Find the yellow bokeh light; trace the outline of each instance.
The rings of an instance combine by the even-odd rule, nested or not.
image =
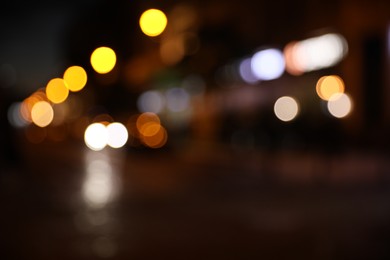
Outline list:
[[[334,75],[329,75],[331,76],[324,76],[319,79],[316,86],[316,91],[319,97],[324,100],[329,100],[331,96],[337,93],[344,93],[345,88],[343,80],[338,76]]]
[[[101,74],[105,74],[109,72],[115,67],[116,61],[116,55],[114,51],[111,48],[107,47],[100,47],[96,49],[95,49],[92,54],[90,60],[91,64],[93,68],[96,72]]]
[[[46,96],[46,95],[42,89],[40,89],[31,94],[31,95],[22,101],[20,108],[20,116],[27,122],[32,122],[31,116],[31,112],[32,108],[37,102],[42,101],[46,101],[48,100]]]
[[[52,107],[48,102],[44,101],[38,101],[33,107],[31,111],[31,116],[33,123],[40,127],[45,127],[49,125],[52,121],[54,116],[53,108]]]
[[[60,78],[55,78],[51,80],[50,80],[46,87],[46,95],[49,100],[54,103],[57,104],[64,102],[67,98],[69,94],[69,89],[68,89],[64,80]]]
[[[76,92],[81,90],[82,89],[83,89],[87,82],[87,74],[83,68],[79,66],[70,66],[65,72],[63,78],[66,83],[66,85],[70,91]]]
[[[149,9],[144,12],[141,16],[139,22],[140,27],[143,33],[147,35],[147,36],[154,37],[159,35],[165,30],[168,21],[166,16],[161,10],[155,9]]]

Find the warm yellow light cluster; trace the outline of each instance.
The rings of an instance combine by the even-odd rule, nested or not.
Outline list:
[[[136,122],[136,127],[138,131],[141,142],[145,145],[151,148],[160,148],[166,144],[167,140],[167,133],[165,129],[161,124],[160,119],[156,114],[150,112],[146,112],[139,115]]]
[[[337,93],[344,93],[345,89],[345,86],[343,81],[339,76],[333,75],[329,75],[331,76],[324,76],[319,79],[316,85],[316,91],[319,97],[324,100],[328,101],[331,97],[333,95]]]
[[[161,124],[160,118],[157,114],[150,112],[147,112],[132,116],[127,123],[127,127],[131,136],[133,140],[132,145],[137,144],[141,144],[147,147],[156,149],[162,147],[166,145],[168,139],[168,135],[166,130]]]
[[[50,80],[46,86],[46,88],[39,89],[26,98],[18,104],[16,104],[12,107],[11,120],[17,125],[26,125],[32,123],[39,127],[45,127],[51,124],[55,118],[55,109],[54,105],[58,105],[63,103],[67,100],[70,91],[79,91],[86,85],[87,79],[87,75],[84,69],[78,66],[72,66],[67,69],[64,74],[64,78],[55,78]],[[63,112],[59,117],[64,116]]]
[[[349,115],[353,108],[351,99],[349,95],[345,94],[345,86],[344,82],[340,76],[334,75],[330,75],[328,76],[324,76],[320,78],[317,82],[316,87],[316,91],[319,97],[327,102],[327,106],[329,113],[333,116],[337,118],[343,118]]]
[[[68,97],[70,91],[75,92],[79,91],[84,88],[87,82],[87,75],[85,71],[82,67],[78,66],[70,66],[65,72],[62,78],[57,78],[51,79],[48,83],[46,87],[46,93],[47,97],[52,103],[57,104],[63,103]]]
[[[45,127],[51,123],[53,119],[54,115],[53,109],[46,96],[44,92],[40,89],[35,92],[28,97],[22,101],[20,108],[20,116],[24,119],[26,123],[33,123],[40,127]]]

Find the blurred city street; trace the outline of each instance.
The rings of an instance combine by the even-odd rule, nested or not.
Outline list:
[[[297,259],[301,260],[390,259],[390,1],[372,0],[294,0],[233,0],[187,1],[59,0],[55,1],[15,1],[4,3],[0,12],[0,259],[76,260],[99,259],[163,259],[208,260]]]

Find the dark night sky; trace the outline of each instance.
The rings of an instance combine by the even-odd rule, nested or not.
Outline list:
[[[89,0],[81,1],[9,1],[5,3],[0,10],[0,30],[1,34],[0,49],[0,65],[3,70],[6,66],[6,71],[0,71],[3,78],[6,72],[12,67],[16,75],[16,79],[8,87],[9,91],[17,95],[25,96],[37,89],[45,86],[49,79],[60,76],[64,67],[65,62],[61,40],[64,30],[85,4],[88,4]]]

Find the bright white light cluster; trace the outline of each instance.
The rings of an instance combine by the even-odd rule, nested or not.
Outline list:
[[[285,63],[284,59],[283,54],[280,50],[276,49],[267,49],[258,52],[254,54],[251,60],[251,67],[252,73],[256,76],[258,80],[270,80],[278,78],[282,75],[285,69]]]
[[[113,148],[119,148],[123,147],[126,143],[128,139],[128,132],[125,126],[120,123],[115,122],[106,126],[101,123],[94,123],[88,126],[85,132],[84,137],[85,144],[92,150],[97,151],[104,149],[107,145]]]
[[[285,49],[285,53],[287,65],[287,69],[302,73],[321,69],[333,66],[343,59],[348,50],[347,43],[344,37],[338,34],[330,33],[324,35],[307,39],[287,45]]]
[[[286,70],[291,74],[296,75],[333,66],[342,60],[348,52],[348,46],[344,37],[339,34],[333,33],[329,33],[323,35],[296,42],[291,42],[285,46],[283,53],[280,49],[273,48],[261,50],[255,53],[252,57],[244,59],[239,62],[237,70],[242,80],[247,83],[252,84],[261,81],[273,80],[279,78]]]

